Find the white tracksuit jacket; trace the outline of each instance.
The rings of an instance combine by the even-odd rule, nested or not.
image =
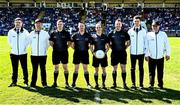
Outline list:
[[[14,29],[9,30],[8,35],[8,41],[11,47],[11,54],[19,55],[26,54],[27,54],[27,48],[29,43],[28,36],[29,36],[29,32],[25,29],[24,28],[19,30],[19,34],[15,28],[12,28]]]
[[[130,54],[135,55],[145,54],[145,48],[146,50],[145,46],[145,42],[146,34],[147,33],[145,29],[141,27],[139,27],[139,31],[137,33],[136,30],[134,27],[128,30],[128,33],[130,37],[130,43],[131,41],[130,50]]]
[[[159,31],[156,35],[155,32],[149,32],[147,33],[146,44],[146,48],[147,48],[145,52],[145,56],[148,57],[148,56],[154,59],[159,59],[163,58],[165,54],[169,56],[170,56],[170,47],[167,35],[165,32],[161,31]]]
[[[47,50],[49,46],[49,36],[48,32],[47,32],[43,30],[42,30],[38,32],[34,31],[33,30],[30,34],[29,41],[30,39],[31,51],[31,55],[34,56],[46,56],[47,54]]]

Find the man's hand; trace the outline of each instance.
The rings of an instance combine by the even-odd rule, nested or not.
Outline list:
[[[95,52],[93,52],[92,53],[95,57]]]
[[[166,55],[165,60],[166,58],[166,61],[170,60],[170,56]]]
[[[128,41],[130,40],[126,41],[125,49],[127,49],[130,45],[130,41]]]
[[[71,48],[74,49],[74,42],[71,43]]]
[[[54,43],[53,41],[49,41],[50,46],[53,47]]]
[[[149,60],[149,57],[145,57],[145,59],[148,63]]]

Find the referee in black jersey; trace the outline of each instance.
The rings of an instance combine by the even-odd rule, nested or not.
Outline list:
[[[53,87],[57,87],[57,81],[59,70],[59,65],[61,62],[64,70],[65,82],[65,87],[69,89],[68,78],[69,73],[67,65],[68,63],[68,48],[70,45],[71,40],[69,32],[64,30],[64,28],[63,30],[64,25],[63,21],[60,19],[58,19],[56,24],[57,26],[57,30],[55,30],[55,31],[51,33],[50,37],[49,41],[50,39],[50,44],[53,48],[52,56],[52,60],[54,67],[54,82],[52,86]]]
[[[88,70],[89,58],[89,54],[88,52],[92,38],[91,37],[85,30],[85,24],[80,22],[78,25],[79,31],[73,35],[72,36],[72,48],[74,49],[73,62],[75,65],[75,70],[73,74],[73,80],[72,87],[75,88],[76,86],[76,81],[78,76],[79,64],[82,63],[83,65],[84,72],[84,76],[86,80],[87,84],[87,88],[91,88],[91,86],[89,82],[89,74]]]
[[[102,69],[102,88],[105,89],[106,89],[105,83],[106,77],[106,68],[108,65],[107,59],[107,55],[106,54],[109,48],[108,37],[102,33],[102,29],[101,22],[98,22],[96,25],[95,29],[96,31],[96,35],[93,35],[92,43],[91,46],[91,50],[93,53],[93,64],[92,64],[95,69],[94,77],[96,85],[95,88],[98,89],[99,89],[98,81],[98,77],[99,65],[101,65]],[[99,50],[101,50],[105,52],[105,54],[104,58],[100,59],[96,58],[95,56],[95,52]]]
[[[121,67],[122,73],[123,86],[126,90],[128,88],[126,84],[126,70],[127,56],[126,49],[130,44],[130,40],[129,42],[130,38],[128,34],[126,33],[128,32],[123,31],[122,28],[122,23],[120,19],[117,19],[115,22],[115,30],[108,35],[110,41],[110,45],[112,50],[111,57],[111,64],[113,67],[113,74],[112,72],[113,79],[113,83],[114,81],[112,88],[116,88],[117,86],[116,82],[117,72],[118,64],[119,62]]]

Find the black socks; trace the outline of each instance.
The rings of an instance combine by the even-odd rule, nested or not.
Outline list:
[[[89,82],[89,73],[87,72],[85,72],[84,75],[87,85],[91,84]]]
[[[113,83],[114,81],[113,85],[116,85],[117,71],[114,70],[112,74],[113,78]]]

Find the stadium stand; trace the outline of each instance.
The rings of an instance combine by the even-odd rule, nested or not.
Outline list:
[[[93,34],[95,30],[94,31],[94,27],[96,22],[101,21],[104,23],[105,27],[104,31],[106,34],[113,30],[113,26],[115,19],[120,18],[123,22],[125,30],[129,29],[133,25],[132,20],[133,16],[138,14],[143,16],[143,22],[147,24],[148,30],[152,20],[156,19],[160,20],[161,24],[161,29],[171,34],[178,36],[180,31],[180,8],[178,7],[180,2],[179,0],[110,0],[112,1],[106,0],[81,0],[76,0],[72,2],[79,2],[83,4],[83,2],[88,1],[90,6],[90,3],[94,3],[101,6],[102,2],[108,4],[108,8],[104,8],[102,4],[102,8],[97,8],[89,6],[87,9],[85,5],[81,5],[82,8],[79,8],[78,5],[71,3],[71,0],[29,0],[24,1],[24,0],[0,0],[0,35],[7,35],[8,30],[13,27],[13,19],[17,17],[21,17],[24,21],[24,27],[30,31],[34,29],[33,26],[35,18],[42,18],[46,26],[46,30],[50,31],[55,29],[56,21],[60,17],[65,23],[65,28],[72,33],[77,31],[77,26],[78,22],[84,20],[87,26],[87,30]],[[168,5],[173,4],[171,8],[160,7],[156,8],[152,7],[148,8],[144,6],[155,4],[163,4]],[[66,8],[63,8],[62,5],[58,8],[58,4],[64,4],[62,3],[66,2],[73,5],[65,5]],[[117,4],[121,7],[111,7],[111,3]],[[51,4],[55,4],[56,7],[47,7]],[[33,7],[37,3],[37,7]],[[7,2],[7,4],[4,8],[4,6]],[[140,5],[136,4],[140,2]],[[32,5],[28,5],[25,4],[30,4]],[[124,7],[121,6],[124,4]],[[27,7],[23,7],[26,5]],[[127,8],[127,4],[129,7]]]
[[[3,34],[7,35],[8,30],[12,28],[13,26],[13,22],[16,17],[21,17],[23,19],[24,23],[24,27],[30,31],[30,29],[31,31],[33,27],[33,23],[34,21],[37,17],[40,11],[40,9],[31,8],[33,9],[23,8],[24,9],[20,8],[0,8],[0,34],[3,35]]]

